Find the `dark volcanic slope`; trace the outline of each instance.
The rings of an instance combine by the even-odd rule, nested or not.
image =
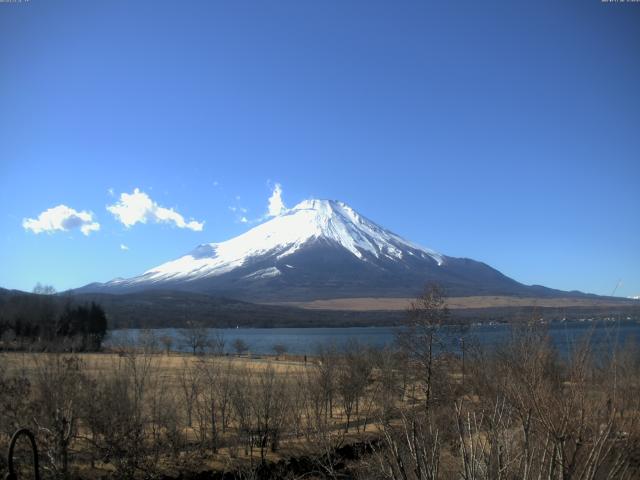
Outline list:
[[[410,257],[401,262],[383,258],[376,261],[362,261],[338,246],[319,239],[284,259],[270,257],[257,259],[224,275],[194,280],[186,283],[181,281],[167,282],[173,289],[213,293],[254,301],[277,301],[357,297],[365,295],[372,297],[413,297],[429,282],[436,282],[444,286],[449,296],[487,295],[552,296],[566,296],[571,294],[542,287],[531,287],[518,283],[485,264],[468,259],[446,257],[443,264],[439,265],[431,258]],[[252,272],[276,268],[282,273],[275,277],[251,277]],[[146,284],[145,288],[154,287]]]

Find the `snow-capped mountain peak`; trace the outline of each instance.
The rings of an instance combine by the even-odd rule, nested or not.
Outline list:
[[[269,219],[234,238],[222,242],[202,244],[184,256],[150,269],[138,276],[127,279],[117,279],[103,284],[93,283],[77,290],[82,292],[131,293],[149,290],[184,291],[216,295],[254,302],[304,301],[322,299],[379,297],[398,298],[414,297],[426,283],[437,282],[452,296],[505,295],[532,296],[556,296],[569,294],[539,286],[526,286],[508,277],[486,264],[471,259],[446,256],[411,243],[365,217],[346,204],[338,201],[309,199]]]
[[[441,264],[443,260],[442,256],[434,251],[420,247],[405,240],[362,216],[345,203],[332,200],[320,200],[312,199],[303,201],[287,212],[287,214],[297,215],[308,219],[313,228],[313,237],[333,240],[359,258],[363,258],[363,254],[367,252],[377,258],[383,255],[391,257],[401,258],[405,253],[406,248],[421,250]]]
[[[445,258],[438,253],[418,246],[381,227],[361,215],[344,203],[331,200],[308,199],[301,202],[294,207],[234,238],[223,242],[200,245],[187,255],[148,270],[139,276],[128,280],[113,280],[110,285],[132,285],[149,282],[179,281],[191,281],[221,275],[265,257],[270,257],[274,263],[294,254],[304,247],[319,241],[342,248],[358,259],[365,262],[382,258],[394,261],[400,261],[407,256],[430,258],[440,266]],[[278,276],[280,272],[275,264],[250,274],[244,278],[259,278]]]

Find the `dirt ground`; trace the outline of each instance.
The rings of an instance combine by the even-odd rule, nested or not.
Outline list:
[[[614,300],[598,298],[594,299],[588,298],[536,298],[500,296],[470,296],[466,297],[447,297],[447,306],[451,309],[487,308],[498,307],[553,307],[557,308],[580,307],[595,307],[618,306],[628,304],[633,304],[633,300]],[[414,299],[410,298],[344,298],[342,299],[330,299],[305,302],[286,302],[281,304],[299,307],[307,309],[324,310],[373,311],[399,311],[406,310]]]

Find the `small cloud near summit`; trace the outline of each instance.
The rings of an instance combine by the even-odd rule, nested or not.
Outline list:
[[[287,210],[285,205],[282,199],[282,188],[280,184],[276,183],[273,190],[271,195],[268,201],[268,216],[273,217],[277,216],[281,214]]]
[[[249,223],[249,221],[246,216],[248,209],[244,207],[240,206],[229,206],[228,209],[234,214],[236,223]]]
[[[166,208],[161,206],[150,198],[150,196],[136,188],[131,194],[125,193],[121,194],[118,202],[112,205],[106,206],[107,210],[113,214],[115,218],[128,228],[138,223],[146,224],[149,220],[156,223],[171,223],[180,228],[185,228],[194,231],[202,231],[205,223],[193,220],[185,221],[184,217],[172,208]]]

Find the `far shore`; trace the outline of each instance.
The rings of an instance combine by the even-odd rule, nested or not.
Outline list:
[[[448,297],[446,303],[451,310],[465,309],[513,307],[567,308],[572,307],[599,307],[640,306],[640,301],[631,299],[617,299],[604,297],[596,298],[574,298],[570,297],[554,298],[521,297],[505,296],[468,296],[466,297]],[[399,311],[408,309],[414,298],[392,298],[359,297],[353,298],[328,299],[308,301],[275,302],[266,304],[290,306],[313,310],[377,311]]]

